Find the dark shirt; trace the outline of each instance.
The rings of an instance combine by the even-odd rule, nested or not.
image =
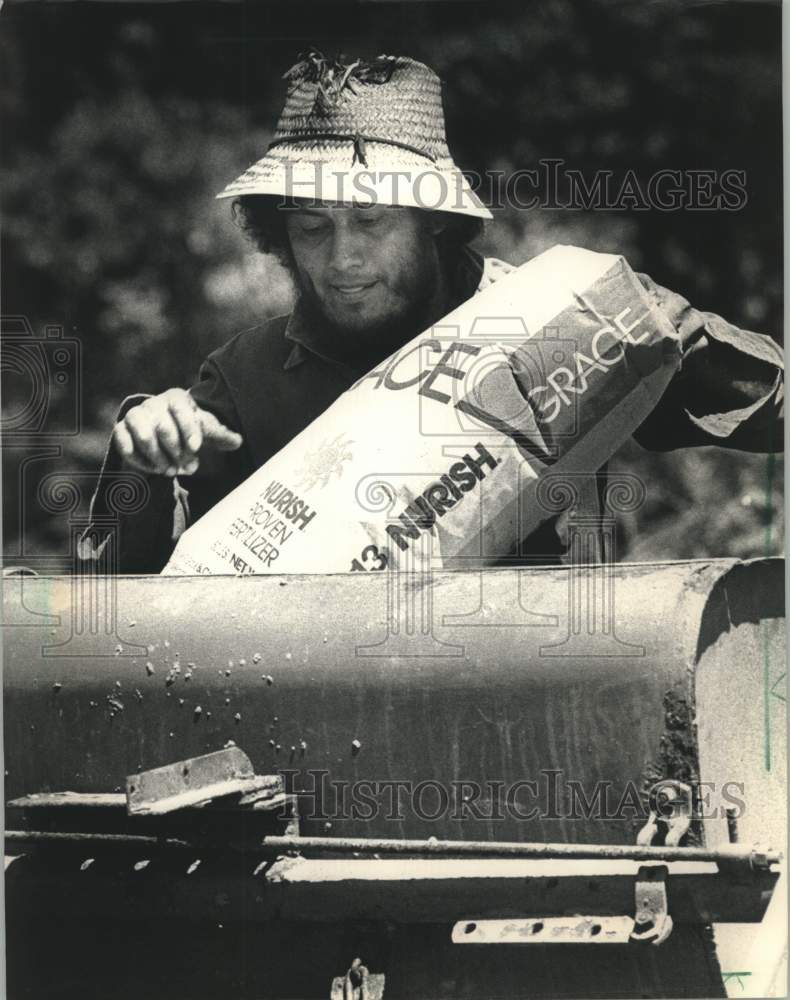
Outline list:
[[[293,312],[244,331],[207,356],[190,391],[196,403],[243,436],[243,445],[235,452],[202,451],[197,473],[174,479],[163,476],[146,476],[150,497],[139,511],[119,513],[113,509],[111,487],[121,469],[119,457],[110,444],[91,506],[91,522],[80,544],[80,559],[98,560],[108,531],[116,532],[115,571],[125,573],[157,573],[165,566],[180,533],[261,466],[321,414],[365,372],[332,357],[318,321],[298,302]],[[783,367],[781,351],[769,337],[736,328],[714,314],[696,311],[686,300],[640,275],[644,287],[670,318],[682,338],[682,364],[655,410],[633,435],[637,442],[648,449],[662,451],[691,446],[712,445],[758,452],[782,450]],[[563,562],[567,549],[567,516],[550,517],[520,545],[511,560],[531,564]],[[453,282],[455,307],[483,286],[489,263],[468,250]],[[602,518],[606,468],[583,478],[579,484],[576,510],[593,519]],[[148,396],[136,395],[123,400],[117,419]],[[600,558],[600,553],[587,553],[587,558]]]

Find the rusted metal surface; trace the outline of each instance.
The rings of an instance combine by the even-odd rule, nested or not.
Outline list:
[[[167,1000],[326,1000],[333,978],[344,975],[352,956],[360,955],[370,969],[386,977],[385,1000],[524,1000],[550,996],[583,997],[595,992],[602,997],[664,996],[679,997],[724,996],[711,987],[711,967],[697,957],[706,940],[702,932],[674,933],[661,948],[584,949],[558,963],[556,949],[464,948],[451,944],[446,924],[401,925],[391,932],[376,926],[274,921],[264,929],[259,924],[181,925],[161,912],[159,916],[137,925],[88,919],[76,925],[51,918],[46,911],[9,927],[9,952],[16,956],[9,974],[8,1000],[35,997],[57,1000],[74,997]]]
[[[414,630],[414,655],[402,655],[403,629],[396,644],[389,643],[387,580],[381,575],[230,579],[121,578],[114,581],[115,636],[73,635],[71,579],[13,578],[5,582],[6,607],[28,610],[28,624],[4,633],[6,784],[8,797],[68,788],[78,792],[121,791],[126,775],[219,749],[230,739],[242,742],[257,774],[283,773],[290,788],[303,793],[303,832],[336,835],[631,843],[647,816],[635,817],[629,787],[642,781],[646,761],[664,761],[672,775],[654,766],[652,778],[683,777],[676,763],[681,752],[690,758],[687,771],[697,774],[693,740],[661,754],[667,730],[666,692],[679,691],[693,705],[693,665],[708,592],[734,565],[732,561],[615,568],[616,641],[609,657],[559,656],[567,632],[569,573],[564,568],[486,573],[438,573],[432,581],[433,615],[427,633]],[[340,797],[339,786],[352,789],[374,782],[373,816],[361,801]],[[601,816],[586,816],[582,795],[591,801],[604,785],[608,806]],[[512,625],[513,606],[530,608],[539,624]],[[754,566],[750,585],[759,590],[761,575]],[[46,732],[47,755],[34,751]],[[51,614],[60,615],[60,628],[50,628]],[[515,787],[515,811],[505,797]]]
[[[696,722],[700,775],[708,783],[703,790],[707,799],[705,837],[710,847],[732,842],[733,835],[740,842],[787,844],[787,663],[781,605],[784,598],[784,579],[779,567],[772,573],[772,598],[763,587],[754,587],[747,568],[739,565],[714,587],[706,602],[695,669]],[[787,899],[785,877],[779,884],[764,918],[758,926],[713,926],[722,969],[750,971],[743,983],[751,996],[769,996],[786,990],[787,964]],[[732,995],[737,996],[743,988],[736,974],[728,983]]]

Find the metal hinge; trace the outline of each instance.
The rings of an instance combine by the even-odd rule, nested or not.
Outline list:
[[[333,979],[331,987],[330,1000],[383,1000],[384,995],[385,977],[383,973],[370,973],[368,969],[359,958],[355,958],[346,974]]]
[[[668,870],[666,865],[640,866],[635,887],[635,917],[629,939],[634,942],[649,943],[657,945],[663,943],[672,931],[673,921],[668,912],[666,881]]]

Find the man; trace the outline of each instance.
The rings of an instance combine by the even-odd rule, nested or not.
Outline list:
[[[467,246],[491,216],[472,193],[446,147],[440,81],[429,68],[408,58],[382,56],[367,62],[332,62],[313,50],[286,74],[291,89],[267,154],[218,196],[232,198],[243,226],[262,252],[275,252],[291,271],[299,294],[294,312],[242,333],[208,357],[190,390],[175,388],[153,397],[132,396],[123,403],[91,508],[93,523],[82,539],[81,556],[97,559],[105,547],[112,475],[125,469],[145,474],[151,495],[141,509],[122,518],[117,567],[121,572],[157,572],[163,568],[180,533],[290,441],[363,374],[510,268],[502,262],[482,259]],[[634,435],[639,443],[658,450],[708,444],[762,451],[781,448],[782,354],[769,338],[733,327],[712,314],[697,312],[684,300],[641,276],[643,283],[674,323],[683,343],[683,364],[656,410]],[[531,560],[558,561],[564,556],[563,519],[554,518],[522,543],[519,554]],[[606,470],[591,470],[580,501],[590,512],[600,512]]]

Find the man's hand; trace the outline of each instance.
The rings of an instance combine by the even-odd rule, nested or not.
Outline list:
[[[113,441],[125,464],[148,474],[177,475],[190,475],[197,470],[199,463],[198,454],[203,447],[209,447],[222,451],[236,450],[242,443],[241,435],[227,428],[212,414],[198,407],[188,391],[180,388],[173,388],[148,399],[129,410],[113,429]]]

